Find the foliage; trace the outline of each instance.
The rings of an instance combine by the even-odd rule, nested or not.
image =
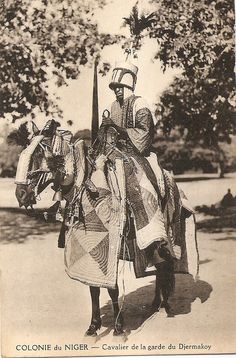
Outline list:
[[[34,112],[35,107],[48,114],[61,113],[56,103],[56,97],[49,88],[49,81],[53,82],[55,86],[65,85],[67,79],[74,79],[78,77],[81,67],[92,62],[103,46],[114,42],[114,38],[108,34],[99,33],[97,25],[93,19],[93,10],[104,5],[104,0],[77,0],[73,1],[69,0],[5,0],[5,5],[1,14],[0,23],[2,30],[0,48],[0,96],[1,100],[0,111],[0,116],[6,115],[14,121],[18,118]]]
[[[152,0],[153,5],[156,7],[156,22],[150,29],[150,37],[155,38],[159,46],[156,56],[162,61],[164,67],[169,66],[181,67],[189,77],[205,78],[207,76],[218,76],[223,69],[222,78],[227,74],[232,74],[234,59],[234,2],[231,0],[180,0]]]
[[[220,145],[222,150],[225,154],[226,160],[227,160],[226,165],[226,172],[236,172],[236,136],[233,136],[231,139],[231,144],[223,143]]]
[[[163,94],[158,102],[156,113],[159,125],[165,135],[177,128],[185,140],[185,145],[188,146],[188,142],[210,147],[218,156],[223,155],[219,146],[220,142],[230,142],[231,135],[236,132],[236,122],[232,115],[235,102],[234,73],[234,4],[232,0],[150,0],[155,10],[155,15],[152,14],[152,20],[148,25],[148,36],[157,41],[155,58],[161,60],[164,72],[167,66],[182,69],[182,76],[176,79],[167,91]],[[131,13],[128,24],[139,24],[137,17],[137,9],[134,8]],[[140,42],[133,45],[139,48]]]
[[[169,89],[161,96],[159,108],[156,113],[162,122],[162,127],[165,132],[169,132],[171,128],[179,126],[182,131],[187,130],[186,140],[198,142],[202,141],[206,145],[216,148],[219,142],[225,141],[230,143],[230,135],[236,132],[236,123],[232,115],[235,96],[234,83],[234,12],[233,1],[221,0],[175,1],[163,0],[158,3],[154,0],[153,2],[158,8],[156,15],[156,24],[150,30],[150,36],[156,39],[160,47],[155,56],[162,61],[163,67],[170,66],[175,66],[183,69],[183,76],[175,80]]]
[[[23,146],[21,147],[26,148],[30,143],[29,135],[30,135],[29,131],[27,127],[27,123],[26,122],[22,124],[21,124],[18,129],[13,130],[7,137],[7,144],[10,145]]]
[[[187,171],[200,171],[206,173],[217,172],[219,168],[219,164],[221,163],[221,152],[217,151],[213,148],[202,147],[201,145],[194,142],[185,142],[185,140],[179,131],[176,130],[171,132],[173,133],[167,136],[163,136],[163,134],[158,134],[155,136],[153,145],[158,155],[159,160],[161,165],[168,170],[172,170],[176,174],[181,174]],[[224,156],[225,164],[226,164],[228,160],[228,156]]]
[[[230,143],[232,134],[236,133],[235,119],[233,115],[233,79],[229,78],[225,78],[225,82],[221,82],[217,79],[212,80],[206,79],[199,80],[195,82],[190,82],[186,75],[175,79],[168,89],[160,97],[156,110],[156,115],[159,122],[159,126],[165,134],[169,134],[173,129],[178,128],[186,142],[202,143],[203,146],[209,146],[216,149],[219,142],[226,142]]]
[[[20,152],[22,151],[22,147],[21,147],[14,145],[9,145],[5,142],[1,144],[0,145],[0,150],[1,154],[0,159],[0,177],[14,177],[16,173],[17,165],[19,158]]]
[[[1,127],[0,138],[0,154],[1,152],[0,161],[0,177],[14,177],[15,175],[18,161],[20,152],[22,151],[23,147],[15,144],[16,143],[8,145],[7,140],[7,133],[9,133],[9,129],[7,125],[5,125]]]

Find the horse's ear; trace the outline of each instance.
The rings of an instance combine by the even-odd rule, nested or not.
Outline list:
[[[46,125],[44,127],[41,132],[44,136],[49,137],[53,137],[55,134],[58,126],[59,127],[60,125],[61,124],[53,119],[48,121],[47,121]]]
[[[39,130],[36,124],[32,121],[32,128],[34,135],[38,135],[40,131]]]
[[[31,134],[33,134],[33,136],[34,136],[38,135],[40,131],[39,130],[36,124],[32,121],[28,122],[28,129]]]

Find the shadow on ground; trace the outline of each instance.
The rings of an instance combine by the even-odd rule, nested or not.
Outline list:
[[[18,208],[11,208],[7,209],[3,208],[5,209],[0,209],[1,236],[0,244],[18,243],[21,244],[26,242],[26,241],[34,236],[37,236],[37,238],[43,239],[45,234],[52,232],[57,232],[59,233],[61,224],[57,222],[58,223],[46,222],[43,218],[43,211],[36,211],[35,214],[27,215],[26,211],[22,209]]]
[[[195,281],[191,275],[183,274],[176,274],[176,285],[175,292],[169,300],[173,317],[176,315],[191,313],[191,306],[197,297],[203,304],[209,298],[212,291],[211,285],[206,282],[201,280]],[[127,335],[133,330],[138,329],[153,313],[151,310],[151,304],[154,296],[155,284],[154,280],[150,285],[139,288],[135,291],[130,293],[125,296],[122,312],[124,317],[126,334]],[[101,308],[102,321],[102,325],[108,329],[102,334],[108,334],[113,326],[113,315],[111,301],[109,301],[105,306]],[[157,320],[158,318],[158,312],[157,314]]]

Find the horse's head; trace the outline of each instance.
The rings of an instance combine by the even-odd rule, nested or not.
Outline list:
[[[16,185],[16,196],[20,206],[31,206],[36,203],[36,197],[51,183],[53,183],[53,188],[58,196],[61,191],[61,185],[68,186],[72,184],[74,179],[74,164],[73,149],[71,145],[72,134],[69,131],[57,130],[58,124],[53,120],[49,120],[43,129],[32,136],[28,145],[22,152],[19,159],[15,181]]]

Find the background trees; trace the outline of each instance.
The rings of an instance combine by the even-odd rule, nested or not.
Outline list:
[[[210,165],[206,166],[205,162],[218,162],[221,169],[221,175],[223,175],[224,169],[228,156],[225,155],[223,143],[231,143],[232,136],[235,132],[235,118],[233,115],[234,110],[233,101],[233,87],[230,82],[232,79],[226,78],[224,82],[216,79],[199,79],[192,82],[186,75],[175,79],[171,85],[161,96],[158,104],[156,108],[156,115],[159,121],[158,126],[164,136],[168,137],[174,130],[179,132],[182,143],[189,151],[189,158],[191,158],[193,165],[198,163],[198,167],[206,170]],[[199,160],[200,151],[203,158],[205,154],[205,160]]]
[[[209,151],[211,151],[212,160],[220,162],[222,172],[225,156],[221,143],[231,143],[232,134],[236,134],[236,124],[233,110],[235,103],[234,64],[234,6],[233,1],[221,0],[204,0],[190,1],[186,0],[176,1],[165,0],[159,1],[153,0],[152,3],[156,6],[155,22],[150,29],[149,36],[156,39],[158,46],[155,57],[161,60],[163,65],[163,70],[168,66],[182,68],[182,73],[161,96],[157,104],[156,115],[159,121],[159,128],[164,135],[170,135],[171,131],[178,130],[185,147],[189,149],[189,156],[194,155],[193,160],[199,158],[201,148],[201,155],[209,158]]]
[[[82,65],[90,63],[104,45],[114,41],[110,35],[99,33],[97,25],[93,19],[93,13],[95,9],[104,5],[104,0],[73,0],[6,0],[1,12],[0,25],[2,30],[0,46],[0,117],[6,117],[13,121],[29,113],[34,114],[34,110],[38,108],[46,114],[60,114],[52,84],[56,87],[63,85],[67,79],[74,79],[78,77]]]
[[[232,135],[236,133],[236,123],[233,114],[233,108],[235,104],[234,73],[234,3],[230,0],[151,0],[154,12],[147,17],[148,21],[147,25],[148,31],[144,33],[132,31],[132,25],[138,28],[144,16],[138,13],[136,5],[125,22],[130,28],[134,47],[138,50],[146,35],[157,41],[155,59],[159,59],[162,64],[163,72],[168,66],[182,69],[182,73],[158,99],[155,112],[158,122],[156,140],[156,145],[168,164],[168,159],[172,158],[173,168],[178,171],[177,166],[183,170],[189,169],[191,163],[187,164],[191,157],[192,167],[201,166],[205,171],[211,161],[220,163],[222,174],[225,155],[220,142],[230,143]]]
[[[177,66],[181,68],[189,78],[196,78],[203,79],[209,76],[224,78],[227,73],[230,78],[233,70],[234,55],[233,51],[234,47],[233,39],[234,35],[234,5],[232,0],[198,0],[194,1],[180,0],[152,0],[156,10],[155,17],[155,22],[152,26],[149,33],[150,37],[155,38],[159,46],[156,52],[156,58],[160,58],[163,64],[163,69],[167,66]]]
[[[225,155],[221,143],[229,143],[235,131],[235,120],[232,115],[235,100],[234,81],[234,47],[233,43],[234,11],[233,0],[151,0],[152,9],[149,13],[139,12],[137,4],[132,10],[130,16],[125,18],[125,22],[130,28],[132,45],[138,50],[148,36],[156,41],[155,58],[160,60],[164,71],[168,66],[181,68],[182,73],[161,96],[157,101],[156,114],[158,121],[158,135],[156,145],[161,149],[163,142],[158,146],[158,142],[164,137],[164,141],[169,141],[168,149],[172,151],[171,157],[181,157],[181,163],[186,162],[186,149],[197,158],[202,157],[210,158],[209,150],[212,154],[212,160],[224,162]],[[54,89],[65,84],[68,79],[74,79],[78,77],[82,66],[91,63],[104,46],[119,41],[120,37],[113,37],[108,34],[99,33],[98,27],[94,20],[93,13],[99,8],[104,6],[106,0],[5,0],[5,6],[1,8],[0,23],[2,30],[0,47],[0,116],[13,121],[28,114],[34,116],[37,109],[48,115],[61,115]],[[110,67],[106,65],[103,69],[107,71]],[[204,162],[196,159],[196,163]]]

